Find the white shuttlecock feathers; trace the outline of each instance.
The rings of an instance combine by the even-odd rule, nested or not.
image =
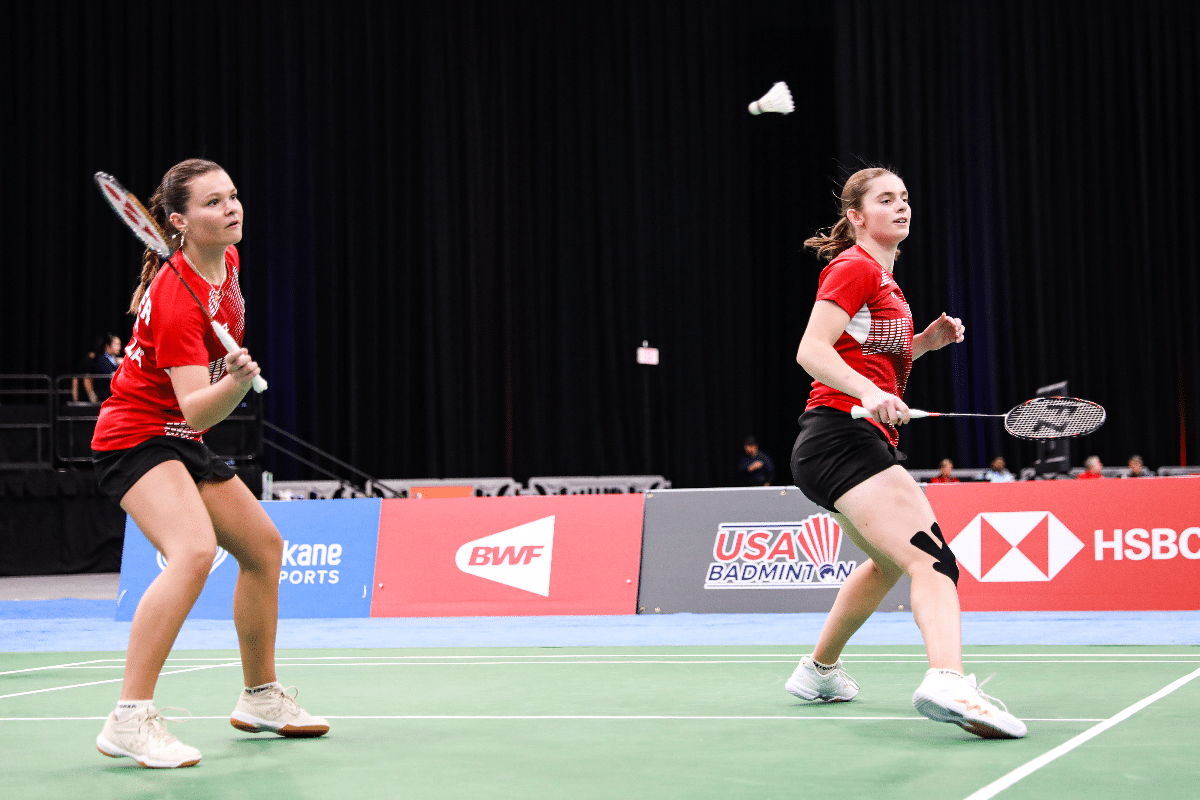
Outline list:
[[[769,112],[787,114],[794,110],[794,103],[790,91],[785,82],[777,82],[762,98],[749,104],[749,112],[753,115]]]

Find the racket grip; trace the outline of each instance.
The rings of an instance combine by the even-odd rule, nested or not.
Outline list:
[[[234,353],[241,349],[238,344],[228,332],[226,328],[214,319],[211,323],[218,338],[226,349],[228,353]],[[267,382],[260,374],[252,379],[251,386],[257,393],[261,393],[268,388]]]
[[[854,406],[851,411],[851,416],[856,419],[866,418],[871,416],[870,412],[860,406]],[[925,418],[932,415],[930,412],[914,409],[909,409],[909,415],[910,419],[916,419]]]

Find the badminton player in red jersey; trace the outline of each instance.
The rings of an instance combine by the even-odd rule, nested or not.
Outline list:
[[[964,340],[965,329],[960,320],[944,313],[915,337],[911,311],[893,274],[900,243],[908,236],[912,212],[903,180],[886,169],[863,169],[850,177],[841,193],[841,218],[828,234],[811,237],[805,244],[831,263],[821,272],[817,296],[796,359],[815,378],[791,461],[794,480],[807,497],[830,511],[848,536],[870,557],[845,579],[811,656],[804,657],[785,686],[790,693],[808,700],[843,701],[855,697],[859,687],[844,671],[839,657],[845,645],[904,573],[912,578],[911,607],[924,639],[930,668],[912,700],[919,712],[935,720],[955,723],[971,733],[988,738],[1020,738],[1027,726],[979,691],[974,676],[964,676],[961,649],[961,617],[957,591],[958,567],[920,487],[900,464],[897,426],[909,422],[909,409],[902,398],[913,360],[929,352]],[[849,412],[855,405],[865,408],[870,416],[855,420]]]
[[[170,735],[152,701],[158,676],[185,619],[204,586],[219,545],[240,564],[232,607],[246,685],[230,718],[234,727],[247,732],[269,731],[285,736],[321,736],[329,730],[326,720],[306,714],[277,680],[274,655],[283,539],[260,504],[233,470],[204,445],[201,434],[238,407],[260,370],[245,348],[228,355],[183,280],[239,343],[244,335],[244,307],[238,281],[243,212],[236,188],[227,173],[213,162],[192,158],[167,171],[148,209],[177,249],[171,261],[177,271],[159,267],[159,258],[148,250],[130,311],[137,315],[124,360],[111,382],[112,395],[102,406],[92,443],[94,464],[101,488],[120,503],[168,564],[143,595],[134,614],[120,700],[97,739],[97,748],[107,756],[129,756],[145,767],[180,767],[199,763],[201,753]]]

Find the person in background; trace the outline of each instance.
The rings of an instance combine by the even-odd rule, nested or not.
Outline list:
[[[94,396],[94,390],[89,379],[73,377],[71,390],[72,402],[99,402],[98,398]],[[77,362],[75,371],[82,375],[91,374],[96,356],[102,349],[102,339],[98,338],[89,342],[87,350],[82,358]]]
[[[952,474],[954,467],[953,462],[948,458],[941,460],[939,467],[940,473],[931,479],[929,483],[957,483],[961,480]]]
[[[773,461],[769,455],[761,451],[755,436],[748,436],[744,442],[744,454],[738,464],[739,485],[748,486],[770,486],[774,480],[775,469]]]
[[[1011,482],[1015,481],[1015,476],[1011,472],[1007,470],[1005,460],[1002,456],[997,455],[990,461],[989,468],[984,474],[984,479],[990,482],[997,483]]]
[[[79,370],[85,377],[72,379],[72,401],[81,402],[101,403],[110,396],[109,381],[102,379],[98,381],[92,376],[101,375],[111,376],[118,368],[123,359],[121,355],[122,341],[118,336],[108,333],[94,341],[86,355],[79,364]],[[80,393],[81,384],[84,392],[82,400]]]
[[[1141,456],[1136,454],[1131,456],[1128,460],[1129,475],[1127,477],[1135,478],[1144,477],[1155,477],[1155,472],[1145,467]]]
[[[1085,471],[1077,475],[1078,479],[1100,479],[1104,477],[1102,473],[1103,464],[1098,456],[1092,455],[1085,460]]]

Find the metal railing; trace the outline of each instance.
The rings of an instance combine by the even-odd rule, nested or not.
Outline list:
[[[53,435],[51,383],[49,375],[35,374],[0,375],[0,469],[51,468]]]

